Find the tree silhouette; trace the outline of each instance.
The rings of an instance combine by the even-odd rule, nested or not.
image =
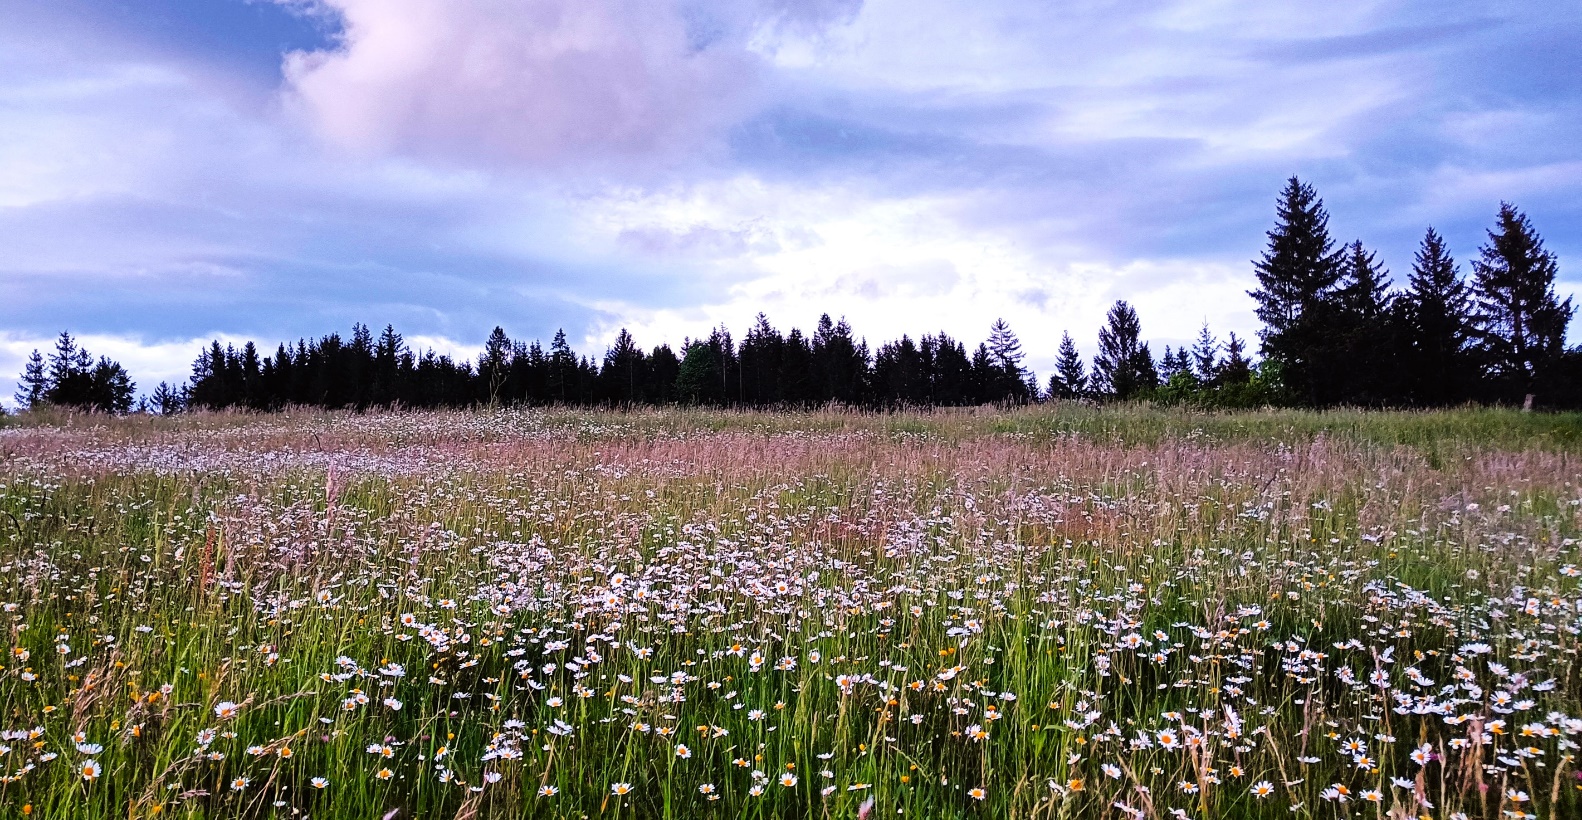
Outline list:
[[[1566,328],[1575,311],[1570,298],[1559,301],[1553,288],[1559,269],[1554,255],[1548,251],[1527,217],[1508,202],[1502,202],[1495,229],[1488,231],[1488,241],[1480,248],[1481,258],[1474,264],[1479,346],[1499,398],[1516,399],[1523,393],[1538,393],[1541,378],[1548,376],[1562,358]]]

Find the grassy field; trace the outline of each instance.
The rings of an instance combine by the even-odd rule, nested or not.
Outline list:
[[[1065,405],[1016,411],[881,415],[655,412],[213,415],[159,419],[37,415],[0,422],[0,615],[7,641],[0,677],[0,818],[1011,817],[1019,818],[1582,817],[1579,537],[1582,521],[1582,418],[1473,409],[1434,413],[1199,412]]]

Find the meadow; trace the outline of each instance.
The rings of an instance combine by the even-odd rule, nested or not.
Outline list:
[[[525,411],[128,417],[40,413],[0,420],[0,818],[800,818],[1561,818],[1582,816],[1581,557],[1582,417],[1489,410],[1402,413],[1267,411],[1224,413],[1069,405],[924,414]]]

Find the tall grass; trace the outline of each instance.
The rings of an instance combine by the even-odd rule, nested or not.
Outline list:
[[[1582,724],[1576,543],[1582,494],[1574,463],[1576,417],[1475,410],[1404,414],[1269,412],[1224,414],[1066,405],[1011,412],[804,415],[691,411],[228,415],[132,420],[59,415],[14,421],[0,433],[0,603],[10,645],[1,678],[0,816],[67,817],[972,817],[1574,816],[1580,808],[1574,754]]]

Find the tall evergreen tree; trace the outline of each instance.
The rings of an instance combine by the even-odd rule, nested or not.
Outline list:
[[[1267,233],[1269,245],[1255,266],[1259,287],[1248,293],[1257,301],[1257,315],[1264,325],[1261,332],[1263,356],[1276,364],[1286,387],[1299,402],[1320,405],[1334,401],[1344,375],[1337,355],[1334,299],[1342,268],[1327,227],[1327,213],[1313,187],[1292,176],[1283,191],[1277,209],[1277,226]]]
[[[492,407],[500,406],[503,391],[509,376],[512,356],[512,343],[502,327],[496,326],[486,341],[483,354],[479,358],[478,371],[484,382],[487,403]]]
[[[549,401],[563,405],[576,398],[578,360],[568,343],[564,329],[558,329],[552,341],[548,359],[548,375]]]
[[[783,401],[781,378],[781,371],[785,340],[763,313],[759,313],[740,346],[738,353],[740,364],[743,396],[747,404],[761,406],[775,405]]]
[[[1120,400],[1135,398],[1158,385],[1158,374],[1151,354],[1146,343],[1141,342],[1140,322],[1135,310],[1126,301],[1117,301],[1107,313],[1107,325],[1099,331],[1099,352],[1094,361],[1092,371],[1093,387],[1095,391]]]
[[[19,385],[14,395],[20,409],[31,409],[39,407],[44,403],[44,397],[49,383],[45,368],[44,359],[36,348],[30,355],[19,378]]]
[[[162,380],[149,397],[150,410],[161,415],[172,415],[179,412],[183,409],[184,402],[180,391]]]
[[[678,400],[678,388],[680,365],[680,360],[668,344],[661,344],[653,349],[648,358],[649,369],[647,395],[650,401],[659,404],[670,404]]]
[[[1159,364],[1159,374],[1162,381],[1168,384],[1180,376],[1188,385],[1195,385],[1197,380],[1185,347],[1174,350],[1167,344]]]
[[[1051,376],[1050,393],[1052,397],[1072,399],[1084,396],[1089,386],[1083,359],[1068,332],[1063,332],[1055,367],[1055,373]]]
[[[821,316],[813,338],[813,367],[815,380],[818,384],[818,401],[849,405],[855,405],[864,400],[869,366],[867,347],[855,339],[851,328],[844,318],[837,323],[826,313]]]
[[[919,406],[927,403],[928,381],[918,346],[908,335],[904,334],[899,340],[879,346],[875,354],[873,380],[874,399],[882,406]]]
[[[35,350],[24,367],[16,397],[19,403],[29,408],[51,405],[118,414],[129,413],[134,404],[135,386],[126,370],[119,363],[102,356],[96,360],[86,349],[79,347],[69,332],[62,332],[52,353],[45,359]]]
[[[377,406],[391,406],[402,399],[402,361],[410,354],[401,335],[394,330],[393,325],[387,324],[376,344],[375,348],[371,402]]]
[[[1252,365],[1246,354],[1246,342],[1231,331],[1225,346],[1225,355],[1215,371],[1215,380],[1218,384],[1229,385],[1245,385],[1252,379]]]
[[[1477,364],[1471,350],[1477,330],[1471,293],[1443,239],[1433,228],[1428,228],[1416,254],[1407,292],[1399,299],[1399,312],[1410,342],[1409,357],[1411,399],[1420,404],[1438,407],[1472,398]]]
[[[1019,340],[1003,318],[994,321],[986,344],[1000,374],[994,389],[993,400],[1000,401],[1027,402],[1036,392],[1036,388],[1030,389],[1028,383],[1030,375],[1023,368],[1024,353]]]
[[[600,376],[606,386],[603,392],[607,399],[619,405],[628,405],[643,402],[645,395],[647,374],[646,358],[628,331],[623,327],[606,354]]]
[[[786,336],[782,350],[779,379],[781,400],[795,406],[806,406],[816,400],[812,345],[798,328],[793,328]]]
[[[1519,401],[1523,393],[1540,393],[1543,379],[1550,376],[1563,357],[1566,329],[1575,310],[1569,297],[1561,302],[1553,289],[1559,271],[1555,255],[1545,249],[1542,240],[1525,215],[1508,202],[1502,202],[1495,229],[1488,231],[1488,242],[1480,248],[1481,257],[1474,265],[1474,291],[1477,299],[1478,345],[1496,387],[1496,398]]]
[[[1191,361],[1192,371],[1201,385],[1212,385],[1216,383],[1219,363],[1219,344],[1205,321],[1191,349]]]
[[[1403,395],[1401,364],[1404,352],[1400,350],[1401,336],[1396,331],[1392,306],[1393,297],[1388,291],[1388,272],[1378,262],[1375,254],[1367,250],[1359,240],[1346,245],[1341,252],[1341,276],[1336,289],[1331,343],[1338,356],[1337,366],[1341,368],[1331,400],[1355,404],[1376,405],[1387,403]]]

